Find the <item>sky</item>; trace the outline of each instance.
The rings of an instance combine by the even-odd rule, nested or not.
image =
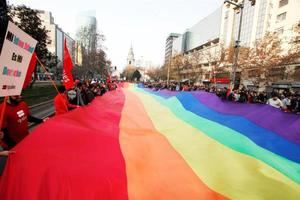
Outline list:
[[[150,61],[155,66],[163,65],[164,59],[166,38],[171,32],[182,33],[187,29],[194,25],[203,18],[211,13],[222,5],[223,0],[104,0],[86,0],[82,1],[68,0],[8,0],[9,4],[16,4],[14,5],[24,4],[32,8],[44,10],[52,12],[55,23],[71,36],[75,37],[76,25],[76,17],[82,12],[89,10],[96,12],[97,23],[99,31],[104,34],[106,39],[104,43],[108,57],[120,70],[125,67],[129,49],[132,44],[136,60],[143,58],[144,61]]]

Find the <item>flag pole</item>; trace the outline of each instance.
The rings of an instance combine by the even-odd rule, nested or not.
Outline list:
[[[7,104],[8,96],[5,96],[4,99],[3,106],[2,110],[0,114],[0,131],[3,126],[4,122],[4,117]],[[3,139],[0,139],[0,146],[4,147],[6,145],[3,141]]]
[[[54,81],[50,75],[48,74],[47,75],[55,89],[56,89],[57,93],[59,94],[58,88],[57,87]],[[48,72],[46,68],[42,63],[36,55],[37,60],[45,72],[48,73]]]
[[[5,96],[4,100],[3,105],[2,111],[0,117],[0,128],[2,128],[4,120],[4,116],[7,104],[8,96]]]
[[[49,78],[52,84],[56,90],[58,94],[60,94],[58,89],[54,81],[50,75],[48,74],[48,78]],[[42,63],[38,57],[36,55],[37,60],[44,70],[44,71],[48,73],[48,72],[46,68]],[[68,111],[68,105],[64,103],[66,108],[67,108]]]

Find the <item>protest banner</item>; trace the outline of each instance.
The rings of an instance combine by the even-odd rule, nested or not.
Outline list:
[[[23,85],[26,75],[30,61],[34,52],[37,41],[23,31],[11,22],[9,22],[7,30],[4,41],[2,52],[0,56],[0,97],[7,96],[20,95],[22,90]]]

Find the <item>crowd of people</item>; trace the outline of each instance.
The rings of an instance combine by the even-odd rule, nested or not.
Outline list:
[[[223,100],[241,103],[253,103],[268,104],[276,108],[281,109],[285,112],[292,112],[300,114],[300,94],[287,89],[282,91],[274,91],[269,94],[265,92],[259,92],[250,90],[243,86],[238,89],[232,90],[226,87],[222,88],[211,87],[202,85],[193,85],[186,83],[180,83],[172,82],[169,86],[166,82],[158,83],[152,83],[148,82],[143,84],[145,88],[149,88],[155,91],[166,89],[172,91],[204,91],[214,93]],[[3,122],[0,128],[0,175],[7,156],[14,153],[11,149],[26,137],[29,133],[28,126],[28,122],[33,122],[38,124],[43,122],[48,119],[39,119],[31,115],[27,104],[22,100],[21,96],[11,96],[7,98],[5,111],[3,117]],[[58,86],[58,93],[54,99],[55,115],[61,115],[73,109],[87,105],[92,102],[95,97],[104,95],[108,91],[115,90],[117,87],[117,83],[113,81],[107,81],[107,82],[95,80],[84,81],[76,80],[74,83],[74,87],[67,89],[63,86]],[[3,102],[0,106],[0,114],[4,106]]]
[[[104,95],[107,91],[109,91],[113,90],[117,88],[117,86],[116,82],[112,81],[106,82],[102,81],[92,80],[84,81],[76,80],[75,83],[74,87],[67,90],[64,86],[60,86],[58,89],[59,93],[54,99],[55,114],[58,115],[63,114],[75,108],[87,105],[92,102],[95,97]]]
[[[27,103],[22,99],[20,95],[15,96],[9,96],[6,100],[2,123],[0,127],[0,175],[1,175],[7,156],[14,153],[11,149],[24,139],[29,133],[28,122],[33,122],[37,124],[41,123],[47,120],[49,118],[41,119],[37,118],[31,115]],[[55,115],[60,115],[65,113],[70,110],[75,109],[79,107],[87,105],[92,102],[95,97],[104,95],[108,91],[117,89],[117,83],[113,81],[99,81],[95,80],[83,81],[76,80],[74,83],[74,87],[67,90],[64,86],[58,86],[58,93],[54,99]],[[4,103],[0,103],[0,112],[1,114],[4,107]]]
[[[281,90],[283,91],[274,90],[270,93],[264,92],[266,91],[260,92],[248,89],[243,85],[238,89],[232,90],[226,87],[222,88],[218,88],[214,86],[195,85],[184,83],[173,82],[168,85],[164,82],[156,83],[158,82],[149,82],[143,84],[147,88],[153,89],[155,91],[166,89],[172,91],[204,91],[214,93],[223,100],[226,100],[234,102],[244,103],[248,103],[267,104],[276,108],[281,109],[285,112],[293,112],[300,115],[300,93],[294,92],[289,89]]]

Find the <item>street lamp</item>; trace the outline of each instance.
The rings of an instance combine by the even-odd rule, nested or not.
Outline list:
[[[235,47],[234,56],[233,68],[232,79],[232,83],[231,83],[233,87],[231,88],[234,88],[236,80],[236,72],[238,63],[239,49],[240,45],[241,29],[243,16],[243,12],[245,1],[246,0],[242,0],[240,4],[239,1],[240,0],[225,0],[224,3],[225,4],[231,4],[235,6],[234,10],[235,9],[239,9],[240,11],[240,17],[238,33],[238,37],[236,41],[235,40],[235,44],[234,49]],[[251,6],[254,6],[256,2],[256,0],[248,0],[251,2]]]

